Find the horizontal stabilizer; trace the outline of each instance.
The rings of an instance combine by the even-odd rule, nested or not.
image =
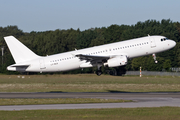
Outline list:
[[[28,64],[15,64],[11,65],[11,67],[28,67],[30,65]]]

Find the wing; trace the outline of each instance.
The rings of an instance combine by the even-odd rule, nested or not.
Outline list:
[[[92,62],[95,61],[101,61],[106,60],[110,58],[110,56],[106,56],[94,55],[88,55],[78,54],[74,56],[78,57],[80,60],[84,60]]]
[[[121,55],[106,55],[108,56],[104,55],[90,55],[78,54],[74,56],[78,57],[78,58],[83,61],[84,59],[86,62],[81,64],[80,67],[83,68],[89,67],[100,66],[104,65],[105,66],[114,67],[121,66],[127,64],[127,54],[126,56],[123,52]]]
[[[103,63],[107,62],[107,60],[111,57],[109,56],[95,55],[90,55],[79,54],[75,55],[77,57],[81,60],[83,61],[84,59],[86,62],[81,64],[80,67],[83,68],[91,67],[99,65],[102,66]]]

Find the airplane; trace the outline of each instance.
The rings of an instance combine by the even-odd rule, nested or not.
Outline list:
[[[48,72],[59,72],[72,70],[77,69],[92,67],[96,66],[99,69],[95,72],[99,77],[102,73],[101,68],[103,66],[110,67],[114,67],[123,66],[127,64],[129,59],[142,56],[151,55],[152,53],[155,63],[157,63],[156,56],[155,54],[161,52],[168,50],[172,48],[176,45],[176,42],[167,38],[163,36],[157,35],[151,36],[149,35],[144,37],[132,39],[124,41],[107,44],[78,50],[76,49],[73,51],[56,54],[47,56],[41,56],[37,55],[18,40],[15,37],[11,36],[4,37],[6,43],[12,55],[15,62],[16,63],[7,67],[7,70],[11,71],[28,72],[41,72],[39,73]]]

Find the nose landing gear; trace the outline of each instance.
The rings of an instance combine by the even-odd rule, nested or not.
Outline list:
[[[154,54],[152,54],[153,58],[156,64],[157,63],[159,62],[156,60],[156,55]]]

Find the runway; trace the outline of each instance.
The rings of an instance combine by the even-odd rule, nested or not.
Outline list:
[[[71,93],[55,92],[49,92],[47,93],[0,93],[0,98],[93,98],[112,99],[117,99],[132,100],[135,102],[121,103],[105,103],[85,104],[65,104],[45,105],[20,105],[0,106],[0,110],[30,110],[49,109],[81,109],[100,108],[128,108],[147,107],[160,107],[167,106],[180,107],[180,94],[179,92],[169,93],[160,93],[162,92],[156,93],[127,93],[119,92],[95,93],[87,93],[85,92],[81,93],[77,93],[69,92]]]

